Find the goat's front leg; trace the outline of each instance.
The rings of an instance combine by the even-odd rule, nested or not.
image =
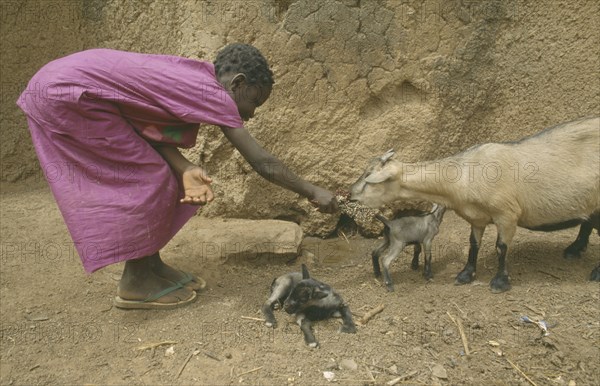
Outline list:
[[[456,276],[455,284],[466,284],[471,282],[475,279],[477,257],[485,227],[476,227],[472,225],[471,227],[470,242],[469,254],[467,263],[461,272]]]
[[[311,324],[310,320],[306,316],[302,314],[297,314],[297,323],[300,327],[304,337],[305,342],[309,347],[314,348],[318,347],[318,343],[312,331]]]
[[[340,329],[340,332],[349,333],[356,333],[356,327],[353,321],[351,313],[349,307],[345,304],[343,304],[340,309],[340,313],[342,318],[343,324]]]
[[[432,241],[431,239],[427,239],[423,241],[425,252],[425,259],[424,270],[423,274],[426,280],[430,280],[434,277],[433,276],[431,265],[432,259],[431,249]]]
[[[393,293],[394,289],[393,284],[389,272],[389,268],[391,264],[400,254],[403,250],[406,244],[404,242],[400,242],[392,241],[390,246],[388,250],[382,259],[383,267],[383,274],[385,283],[388,291]]]
[[[506,221],[500,221],[496,222],[498,233],[496,244],[496,248],[498,260],[498,269],[497,273],[490,283],[491,291],[494,293],[499,293],[507,291],[511,288],[510,281],[506,264],[506,258],[508,247],[511,243],[516,231],[516,222],[508,220]]]

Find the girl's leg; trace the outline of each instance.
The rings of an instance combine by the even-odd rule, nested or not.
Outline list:
[[[143,257],[139,259],[129,260],[125,262],[125,267],[117,291],[117,295],[123,299],[137,301],[142,301],[155,294],[161,291],[174,286],[175,282],[164,278],[156,274],[153,269],[153,265],[158,257],[158,252],[152,255]],[[153,301],[160,303],[174,303],[187,300],[194,296],[193,291],[185,287],[173,291]]]
[[[149,257],[152,271],[158,276],[173,282],[177,282],[184,283],[185,287],[189,289],[198,291],[204,288],[206,284],[203,279],[195,277],[195,276],[172,267],[163,262],[158,252],[150,256]]]

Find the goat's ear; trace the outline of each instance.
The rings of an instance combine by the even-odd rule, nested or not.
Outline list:
[[[395,153],[394,149],[390,149],[384,154],[380,157],[380,160],[384,165]]]
[[[312,298],[315,299],[322,299],[328,296],[329,294],[329,292],[324,290],[317,286],[313,290],[313,294]]]
[[[371,174],[365,178],[365,182],[372,184],[375,184],[383,182],[389,179],[394,175],[394,171],[389,169],[382,169],[381,171],[375,172]]]
[[[305,264],[302,264],[302,278],[303,280],[311,278],[310,277],[310,276],[307,268]]]

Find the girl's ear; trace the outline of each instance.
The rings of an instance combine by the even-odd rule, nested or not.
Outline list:
[[[231,86],[231,90],[234,91],[239,87],[246,82],[246,75],[242,73],[238,73],[232,78],[230,82]]]

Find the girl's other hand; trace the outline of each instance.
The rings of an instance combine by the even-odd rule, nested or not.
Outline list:
[[[185,196],[180,201],[181,203],[195,205],[203,205],[214,200],[214,195],[210,185],[212,180],[200,166],[191,166],[184,171],[182,175],[182,180]]]
[[[313,195],[312,199],[310,199],[311,204],[317,207],[320,212],[327,213],[335,213],[338,209],[338,204],[333,193],[325,189],[319,188],[317,186]]]

